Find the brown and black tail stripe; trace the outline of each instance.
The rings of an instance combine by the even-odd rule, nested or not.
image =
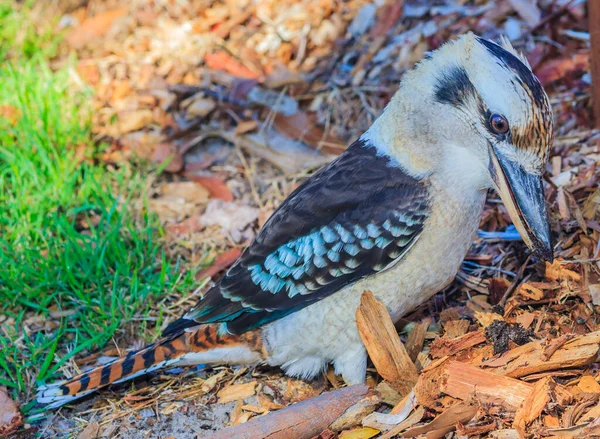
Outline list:
[[[137,351],[132,352],[111,362],[76,377],[60,385],[55,393],[56,397],[67,396],[76,397],[113,383],[126,380],[163,366],[175,363],[174,361],[188,353],[208,351],[216,348],[243,345],[248,347],[256,352],[264,358],[265,354],[260,335],[258,331],[251,331],[241,335],[221,334],[217,325],[202,325],[195,330],[168,337]]]

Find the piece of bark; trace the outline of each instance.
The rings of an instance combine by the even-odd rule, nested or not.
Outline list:
[[[242,425],[227,428],[207,437],[211,439],[253,439],[257,438],[272,439],[285,439],[289,438],[304,439],[309,439],[321,433],[350,407],[368,395],[369,387],[362,384],[340,389],[332,392],[328,392],[292,405],[286,408],[252,420]]]
[[[591,50],[590,54],[591,60],[592,88],[591,86],[594,113],[595,128],[600,128],[600,2],[596,0],[588,1],[588,21],[591,45]]]
[[[434,437],[443,437],[447,433],[455,429],[459,422],[464,424],[471,420],[478,411],[478,407],[474,406],[470,406],[462,403],[448,409],[438,416],[431,422],[423,426],[413,428],[402,434],[402,437],[409,438],[415,437],[420,435],[427,434],[427,438]],[[429,433],[434,433],[434,435],[429,436]]]
[[[532,390],[516,413],[514,418],[513,427],[524,434],[527,425],[540,416],[543,410],[550,401],[550,396],[551,388],[554,383],[551,377],[547,377],[540,380],[535,383]]]
[[[478,344],[485,342],[486,340],[485,334],[481,331],[474,331],[459,337],[451,339],[444,337],[434,340],[431,345],[430,354],[432,358],[440,358],[446,356],[451,356],[463,350],[468,349]]]
[[[414,363],[419,353],[422,350],[425,338],[425,335],[429,326],[430,322],[426,320],[420,323],[416,324],[412,330],[409,334],[406,341],[406,350],[411,360],[412,360]]]
[[[556,350],[548,360],[544,361],[544,347],[542,342],[534,341],[510,350],[498,358],[485,362],[483,366],[488,367],[490,372],[517,378],[536,373],[552,370],[586,366],[597,360],[600,347],[600,331],[575,337]]]
[[[374,394],[370,394],[349,408],[329,426],[329,430],[336,432],[352,428],[360,424],[363,419],[375,411],[382,401],[378,395]]]
[[[361,297],[361,303],[356,312],[356,317],[359,333],[368,353],[379,374],[385,379],[403,396],[411,391],[418,379],[418,372],[400,339],[386,307],[369,291],[365,291]]]
[[[443,367],[440,383],[440,390],[447,395],[466,401],[473,399],[482,404],[498,404],[511,411],[517,410],[532,392],[533,385],[515,379],[494,374],[472,365],[449,360]]]

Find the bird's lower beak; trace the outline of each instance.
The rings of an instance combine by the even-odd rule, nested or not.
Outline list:
[[[513,222],[525,243],[538,258],[549,261],[553,261],[553,249],[550,238],[550,231],[541,176],[527,172],[521,165],[505,157],[496,149],[491,146],[491,158],[490,171],[498,192]]]

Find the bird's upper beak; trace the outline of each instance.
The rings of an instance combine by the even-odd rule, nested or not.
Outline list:
[[[550,231],[541,176],[528,172],[518,163],[506,157],[496,148],[490,146],[490,152],[491,158],[490,171],[498,192],[513,222],[525,243],[538,258],[549,261],[553,261],[553,249],[550,238]]]

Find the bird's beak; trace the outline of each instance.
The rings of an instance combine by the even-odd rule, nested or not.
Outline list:
[[[491,155],[490,171],[498,192],[513,222],[527,246],[531,249],[535,256],[543,260],[553,261],[553,249],[550,238],[550,231],[541,176],[527,172],[520,164],[506,157],[497,149],[490,145]]]

